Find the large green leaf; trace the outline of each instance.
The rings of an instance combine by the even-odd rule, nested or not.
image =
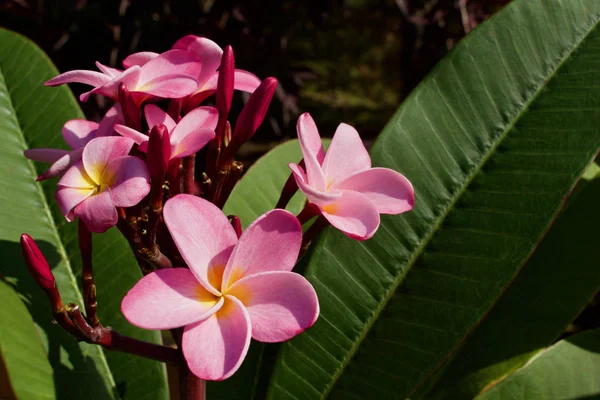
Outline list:
[[[0,195],[3,205],[0,209],[0,247],[3,257],[1,271],[17,288],[39,329],[54,372],[56,391],[59,398],[104,399],[118,397],[137,399],[145,397],[160,399],[167,398],[166,373],[162,364],[132,356],[103,351],[100,347],[77,342],[59,327],[52,323],[51,312],[42,291],[36,287],[21,258],[18,241],[21,233],[26,232],[36,239],[51,265],[64,301],[83,303],[78,287],[80,263],[75,224],[67,224],[54,202],[53,194],[56,182],[35,183],[35,178],[42,171],[23,157],[22,152],[29,147],[64,147],[60,132],[65,120],[84,117],[67,87],[49,88],[43,86],[43,82],[57,74],[56,69],[40,49],[22,36],[0,29],[0,136],[4,142],[0,149],[0,184],[4,190]],[[116,230],[94,237],[94,261],[98,291],[99,314],[103,323],[112,326],[119,332],[149,341],[160,342],[160,333],[140,330],[129,325],[121,315],[119,307],[122,296],[141,276],[130,250]]]
[[[52,368],[48,360],[32,319],[26,308],[15,291],[6,284],[0,280],[0,322],[0,356],[4,360],[14,393],[21,399],[56,399]]]
[[[423,398],[430,399],[472,399],[485,387],[523,365],[542,349],[550,345],[560,337],[570,323],[581,311],[600,288],[600,275],[597,270],[600,257],[596,232],[600,216],[598,201],[600,197],[600,175],[598,165],[593,163],[577,186],[577,194],[571,197],[568,204],[519,275],[476,330],[465,342],[455,357],[445,368],[443,376]]]
[[[478,400],[497,400],[538,399],[553,400],[576,399],[600,399],[600,387],[599,383],[600,371],[600,330],[592,330],[575,335],[559,342],[542,353],[525,366],[496,384],[483,394],[477,397]]]
[[[487,313],[524,264],[576,182],[600,147],[600,74],[596,65],[600,58],[600,2],[593,0],[516,0],[465,38],[406,100],[371,150],[374,165],[393,168],[405,174],[415,185],[416,208],[403,216],[384,216],[378,233],[369,242],[354,242],[332,228],[326,231],[312,254],[306,274],[320,297],[321,315],[313,329],[282,345],[269,388],[268,398],[405,398],[412,393],[444,362]]]

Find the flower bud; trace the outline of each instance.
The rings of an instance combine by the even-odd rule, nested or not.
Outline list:
[[[30,272],[40,287],[46,290],[55,287],[55,279],[50,269],[50,267],[44,256],[32,237],[25,233],[21,235],[21,247],[23,256]]]
[[[163,124],[157,124],[150,130],[148,145],[146,154],[147,162],[152,182],[162,185],[168,168],[168,165],[171,154],[170,138],[167,127]]]
[[[230,220],[230,222],[235,231],[238,238],[238,239],[241,237],[242,233],[242,227],[241,222],[238,216],[232,215],[227,216]]]
[[[124,119],[126,125],[131,128],[140,131],[141,129],[141,110],[137,105],[134,98],[126,87],[124,83],[120,83],[118,94],[119,103],[120,103]]]
[[[216,96],[216,108],[219,110],[219,119],[225,119],[230,111],[234,91],[235,67],[234,55],[231,46],[227,46],[222,54],[218,78]]]

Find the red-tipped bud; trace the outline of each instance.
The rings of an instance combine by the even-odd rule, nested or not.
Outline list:
[[[150,132],[146,156],[152,182],[162,185],[168,168],[169,161],[171,154],[170,136],[167,127],[162,124],[156,124]]]
[[[231,141],[226,149],[223,159],[224,162],[230,161],[238,149],[253,136],[256,131],[263,121],[278,84],[278,82],[274,77],[269,77],[264,80],[257,89],[253,92],[244,108],[238,117]]]
[[[232,101],[234,89],[234,82],[235,64],[233,51],[231,46],[227,46],[222,55],[218,78],[216,96],[216,107],[219,112],[219,119],[225,119],[229,113]]]
[[[56,287],[55,279],[48,263],[41,251],[32,237],[25,233],[21,235],[20,243],[21,243],[22,254],[25,260],[27,266],[31,274],[39,286],[46,291]]]
[[[139,131],[141,130],[141,111],[130,92],[123,83],[120,84],[118,94],[121,107],[125,124],[129,127]]]
[[[236,233],[238,238],[240,238],[242,234],[242,227],[240,219],[237,216],[233,215],[229,215],[228,217],[230,220],[230,222]]]

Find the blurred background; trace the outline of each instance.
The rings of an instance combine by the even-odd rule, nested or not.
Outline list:
[[[232,0],[0,0],[0,25],[21,33],[36,42],[50,57],[61,72],[76,69],[95,69],[94,61],[121,68],[121,61],[130,53],[147,50],[161,52],[169,49],[177,39],[189,33],[210,38],[222,46],[233,45],[237,67],[251,71],[261,78],[273,75],[281,82],[267,119],[252,141],[242,149],[241,159],[247,164],[283,140],[295,137],[295,123],[298,115],[308,110],[315,119],[322,135],[331,137],[340,121],[357,127],[367,145],[373,141],[402,101],[439,60],[467,33],[511,0],[346,0],[318,1],[276,0],[250,1]],[[109,105],[103,98],[95,96],[81,106],[89,119],[98,119]],[[239,94],[233,108],[241,109],[244,99]],[[84,86],[70,85],[76,94],[83,92]]]

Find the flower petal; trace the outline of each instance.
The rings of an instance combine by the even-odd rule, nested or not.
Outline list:
[[[150,191],[150,180],[148,168],[145,162],[136,157],[130,156],[125,156],[113,160],[106,168],[101,178],[101,183],[105,185],[109,186],[114,204],[118,207],[131,207],[139,203]]]
[[[248,276],[236,282],[229,288],[227,293],[239,299],[244,305],[249,313],[252,326],[252,337],[256,340],[263,342],[279,342],[287,340],[297,335],[314,324],[319,314],[319,305],[317,295],[311,284],[302,276],[296,273],[281,271],[272,271]]]
[[[414,190],[409,180],[401,174],[393,170],[385,168],[373,168],[356,173],[335,186],[339,190],[351,190],[359,192],[366,195],[375,205],[379,213],[390,214],[399,214],[411,210],[414,205]]]
[[[135,99],[137,104],[141,104],[146,98],[153,96],[164,98],[181,98],[194,92],[197,88],[197,81],[193,78],[186,75],[166,75],[154,79],[141,86],[137,87],[136,90],[131,92]]]
[[[318,133],[313,119],[308,113],[304,113],[299,118],[297,124],[297,132],[306,168],[307,178],[308,176],[307,182],[310,186],[319,191],[325,191],[327,187],[326,179],[323,171],[321,167],[321,163],[319,159],[320,151],[317,150],[317,141]],[[319,138],[319,146],[320,144],[320,136]]]
[[[234,74],[234,89],[250,93],[253,93],[262,82],[257,76],[247,71],[239,69],[235,69]],[[211,92],[216,91],[219,73],[215,72],[205,81],[201,82],[197,92],[204,92],[206,91]]]
[[[168,200],[164,207],[163,214],[166,225],[173,239],[183,258],[201,284],[208,290],[218,296],[220,288],[221,278],[219,273],[213,278],[214,272],[222,272],[237,241],[237,234],[222,211],[212,203],[198,197],[191,195],[180,194]]]
[[[246,309],[239,300],[231,296],[226,296],[224,305],[219,311],[207,319],[185,327],[182,340],[182,348],[184,356],[192,373],[202,379],[209,380],[222,380],[226,379],[235,373],[242,363],[247,353],[250,344],[251,334],[251,327],[250,318]]]
[[[338,200],[320,208],[326,219],[335,227],[353,239],[362,240],[366,240],[373,236],[379,226],[380,220],[379,214],[375,205],[367,196],[357,192],[348,190],[342,192],[342,196]]]
[[[123,66],[127,69],[133,66],[142,66],[151,60],[159,56],[159,53],[146,51],[142,52],[134,53],[130,55],[123,60]]]
[[[82,157],[83,149],[77,149],[66,154],[58,160],[51,165],[49,169],[38,177],[37,181],[58,177],[62,175],[72,166],[76,163],[80,161]]]
[[[131,324],[144,329],[173,329],[194,323],[206,319],[220,309],[223,304],[223,299],[213,295],[204,289],[196,279],[191,271],[185,268],[171,268],[158,270],[147,275],[137,282],[122,300],[121,309],[125,317]]]
[[[126,70],[122,73],[104,84],[87,93],[88,98],[90,94],[99,94],[117,100],[118,98],[118,93],[120,85],[122,84],[130,91],[134,90],[140,77],[141,71],[140,67],[135,66]]]
[[[25,157],[31,160],[40,162],[49,163],[53,163],[55,162],[67,154],[69,154],[67,150],[56,149],[46,148],[41,148],[37,149],[28,149],[23,152]]]
[[[210,78],[218,68],[220,64],[223,51],[215,42],[204,37],[200,37],[193,35],[187,35],[176,42],[172,48],[175,49],[185,50],[194,54],[202,63],[202,67],[197,77],[200,86]]]
[[[161,109],[155,105],[149,104],[144,108],[144,112],[147,123],[150,130],[157,124],[164,124],[167,128],[168,132],[172,132],[176,125],[176,122],[166,113]]]
[[[63,187],[59,186],[55,194],[55,198],[58,205],[65,218],[70,222],[75,218],[72,212],[73,208],[85,200],[89,197],[94,193],[94,189],[81,189],[77,188]]]
[[[111,79],[110,77],[102,73],[94,71],[84,70],[72,70],[59,75],[51,79],[44,83],[45,86],[56,86],[68,83],[80,83],[90,85],[94,87],[98,87],[108,83]]]
[[[306,182],[307,178],[304,172],[301,167],[293,163],[287,164],[291,170],[295,180],[299,188],[306,196],[309,201],[318,205],[325,205],[337,199],[341,196],[341,191],[337,190],[328,190],[327,192],[323,192],[319,191],[312,187]]]
[[[95,137],[95,134],[99,126],[99,124],[95,122],[82,119],[68,120],[62,127],[62,134],[65,141],[73,150],[84,147],[91,139]]]
[[[86,172],[84,168],[82,161],[76,163],[70,168],[69,168],[58,183],[57,185],[60,187],[68,187],[82,189],[96,189],[98,185],[89,176]]]
[[[102,192],[91,196],[74,207],[74,214],[82,220],[91,232],[102,233],[111,227],[117,224],[118,220],[118,214],[115,206],[112,200],[109,189]]]
[[[342,123],[338,127],[334,135],[323,162],[323,169],[329,185],[335,185],[350,176],[358,172],[366,170],[371,167],[371,162],[369,154],[363,144],[357,131],[349,125]]]
[[[126,138],[133,140],[136,144],[141,145],[149,140],[148,136],[138,131],[128,127],[124,125],[116,124],[113,129],[119,134]]]
[[[213,129],[207,128],[201,128],[191,132],[185,137],[179,141],[172,152],[170,159],[186,157],[197,152],[215,137],[215,133]]]
[[[217,125],[219,116],[216,108],[212,107],[198,107],[189,113],[179,121],[173,131],[171,131],[171,143],[176,144],[189,134],[194,131],[200,128],[208,128],[214,130]]]
[[[195,81],[202,67],[202,62],[194,55],[189,52],[180,50],[171,50],[161,54],[157,57],[149,61],[142,66],[137,91],[149,92],[144,87],[158,81],[164,81],[165,78],[181,76],[191,78]],[[188,93],[189,94],[196,89],[195,89]]]
[[[104,65],[97,61],[95,63],[98,69],[104,74],[110,77],[111,78],[113,78],[121,74],[124,71],[114,68]]]
[[[100,184],[103,172],[110,162],[120,157],[128,155],[134,143],[132,139],[121,137],[101,137],[93,139],[85,146],[82,158],[84,167],[86,172],[89,176],[96,184]]]
[[[114,124],[121,124],[124,122],[121,108],[119,104],[117,103],[110,108],[106,113],[100,122],[97,130],[95,136],[98,137],[106,136],[110,136],[114,135]]]
[[[225,269],[222,286],[223,290],[238,280],[245,276],[267,271],[291,271],[297,260],[302,240],[302,228],[296,217],[288,211],[280,209],[275,209],[264,214],[258,218],[246,228],[234,249]]]

